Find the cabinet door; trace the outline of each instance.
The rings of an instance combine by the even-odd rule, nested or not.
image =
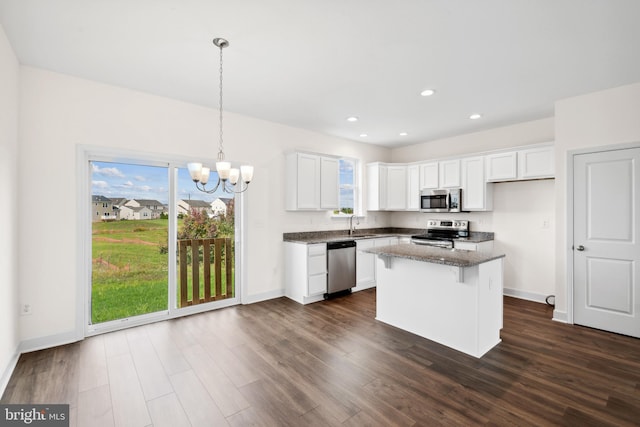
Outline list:
[[[555,174],[554,161],[554,146],[547,146],[522,150],[518,151],[518,179],[530,179],[553,178]]]
[[[460,161],[458,158],[453,160],[448,160],[439,162],[439,188],[457,188],[461,186]]]
[[[425,189],[439,189],[439,175],[438,162],[433,162],[431,163],[427,163],[420,165],[420,190]]]
[[[308,277],[308,283],[307,296],[312,296],[327,293],[327,283],[326,274],[319,274],[317,275],[313,275]]]
[[[363,250],[374,247],[374,239],[356,240],[357,249],[356,254],[356,280],[357,284],[363,284],[373,282],[375,282],[375,259],[376,255],[363,252]]]
[[[386,194],[387,202],[385,208],[387,210],[405,210],[407,206],[407,171],[406,166],[387,166]]]
[[[297,158],[297,209],[319,209],[320,205],[320,157],[313,155],[298,153]]]
[[[420,188],[419,184],[420,173],[418,165],[407,166],[407,204],[406,209],[413,211],[418,211],[420,206]]]
[[[517,179],[517,152],[513,151],[514,152],[509,152],[490,154],[485,156],[486,177],[487,181],[491,182],[508,181]]]
[[[462,187],[463,191],[462,196],[462,206],[463,210],[491,210],[491,199],[488,186],[493,184],[487,184],[484,177],[484,157],[472,157],[462,159]]]
[[[320,176],[320,209],[339,209],[339,161],[337,158],[321,157]]]

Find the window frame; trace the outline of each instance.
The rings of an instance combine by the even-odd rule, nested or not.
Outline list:
[[[336,210],[332,211],[332,217],[337,218],[348,218],[354,215],[358,217],[363,217],[362,204],[362,183],[361,179],[362,175],[361,171],[362,169],[362,162],[360,159],[346,156],[338,156],[338,161],[348,161],[353,162],[353,189],[353,214],[343,213],[340,206],[336,212]],[[340,175],[339,180],[338,196],[339,204],[342,199],[341,194],[342,184]]]
[[[169,194],[169,212],[175,212],[176,215],[169,215],[169,235],[168,242],[169,248],[177,248],[177,169],[186,167],[187,163],[193,160],[187,157],[92,146],[79,144],[76,148],[76,173],[77,179],[76,212],[78,216],[76,223],[77,254],[76,271],[76,325],[73,339],[80,340],[89,336],[212,310],[242,303],[245,272],[244,259],[246,259],[244,240],[246,233],[243,229],[246,225],[246,217],[244,193],[236,194],[235,264],[235,293],[234,298],[181,308],[177,307],[177,257],[176,250],[169,250],[168,268],[169,292],[168,309],[159,312],[133,317],[124,322],[120,320],[93,325],[89,322],[91,310],[89,296],[91,281],[91,231],[92,210],[90,162],[95,161],[136,164],[147,166],[167,167],[168,172]],[[207,163],[214,164],[215,159],[202,159]]]

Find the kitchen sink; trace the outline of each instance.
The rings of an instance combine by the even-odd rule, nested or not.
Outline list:
[[[371,237],[377,236],[377,234],[353,234],[349,236],[353,238]]]

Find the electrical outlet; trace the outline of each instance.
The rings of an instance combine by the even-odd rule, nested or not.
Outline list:
[[[542,228],[544,229],[548,229],[550,225],[550,221],[548,219],[544,219],[546,220],[543,220],[542,224]]]
[[[32,306],[29,304],[23,304],[21,308],[21,315],[31,315],[32,313]]]

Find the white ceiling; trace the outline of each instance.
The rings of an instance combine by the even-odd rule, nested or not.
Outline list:
[[[212,43],[213,37],[226,37],[231,46],[224,50],[225,110],[348,139],[390,146],[406,145],[488,128],[552,116],[555,100],[640,81],[640,0],[627,0],[165,0],[0,0],[0,21],[21,63],[202,105],[217,107],[218,50]],[[437,90],[429,99],[418,95],[425,87]],[[484,118],[472,122],[467,116],[478,111]],[[345,121],[352,114],[360,118],[355,124]]]

